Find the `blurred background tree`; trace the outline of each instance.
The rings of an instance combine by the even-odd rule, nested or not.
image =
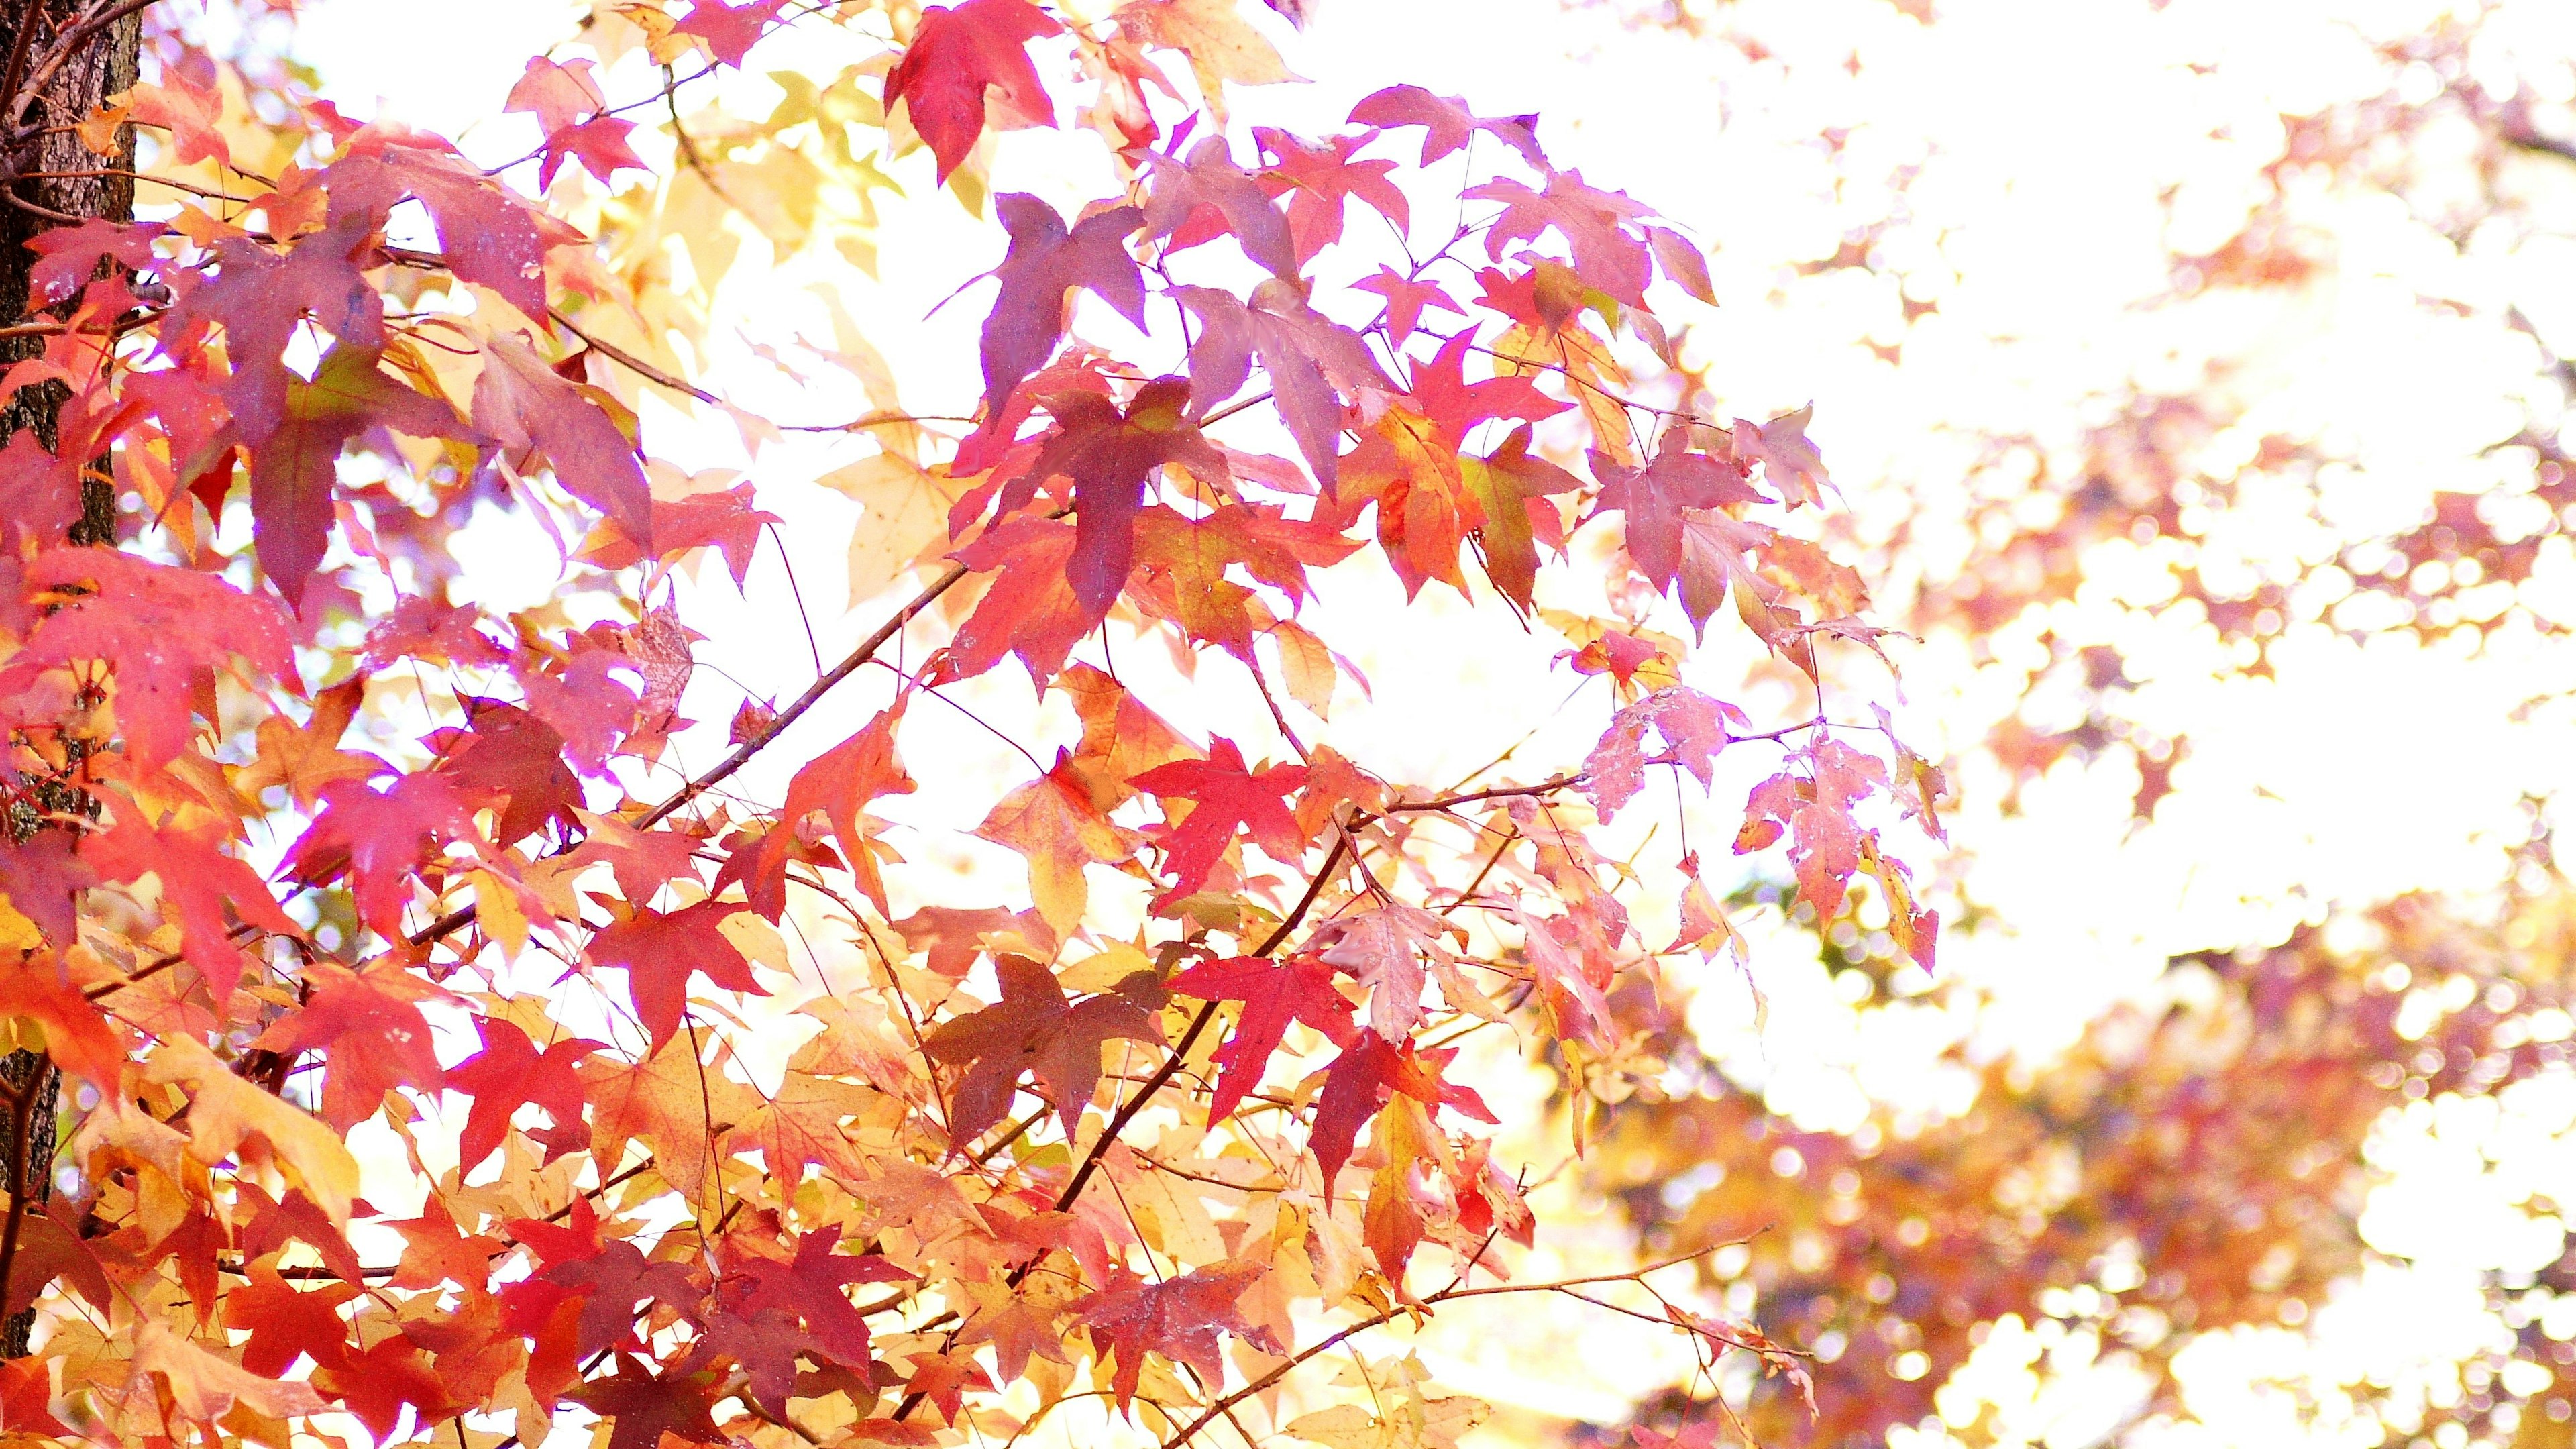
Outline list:
[[[1697,149],[1724,296],[1769,295],[1685,350],[1733,397],[1726,361],[1792,319],[1846,318],[1832,397],[1876,414],[1822,428],[1887,613],[1926,641],[1906,657],[1906,688],[1949,738],[1957,912],[1936,982],[1855,922],[1754,952],[1758,1003],[1718,987],[1626,1003],[1674,1064],[1663,1085],[1614,1110],[1587,1181],[1656,1254],[1757,1235],[1708,1259],[1707,1277],[1778,1339],[1814,1350],[1816,1418],[1786,1379],[1744,1384],[1763,1444],[2571,1444],[2576,1272],[2558,1217],[2576,1197],[2569,1003],[2570,889],[2551,848],[2568,778],[2576,496],[2564,435],[2576,319],[2576,6],[1853,2],[1574,6],[1577,25],[1615,11],[1632,33],[1596,49],[1603,69],[1685,49],[1718,116]],[[1640,1428],[1695,1423],[1678,1393],[1638,1406]],[[1749,878],[1734,906],[1791,900],[1786,882]]]

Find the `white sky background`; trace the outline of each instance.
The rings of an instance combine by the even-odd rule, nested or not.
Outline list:
[[[2169,248],[2204,250],[2234,233],[2284,113],[2308,110],[2379,86],[2365,38],[2401,34],[2443,12],[2425,0],[1946,0],[1928,30],[1878,0],[1750,0],[1729,13],[1778,57],[1769,62],[1539,0],[1325,0],[1306,35],[1279,38],[1307,85],[1234,93],[1238,118],[1312,134],[1334,129],[1357,97],[1400,80],[1466,96],[1483,113],[1535,112],[1557,163],[1631,192],[1712,243],[1721,310],[1693,335],[1733,411],[1757,417],[1815,400],[1813,435],[1871,531],[1903,511],[1932,523],[1910,565],[1937,573],[1980,435],[2023,432],[2064,447],[2089,418],[2083,402],[2129,381],[2187,387],[2208,354],[2251,350],[2246,451],[2261,432],[2327,432],[2362,461],[2310,520],[2302,500],[2255,498],[2201,566],[2211,574],[2316,559],[2339,534],[2403,524],[2436,491],[2512,483],[2481,450],[2520,425],[2530,358],[2420,300],[2511,298],[2576,353],[2571,257],[2509,238],[2458,253],[2382,203],[2329,197],[2336,275],[2294,301],[2195,310],[2186,319],[2133,305],[2163,290]],[[1963,779],[1957,862],[2001,924],[1944,943],[1944,968],[1991,985],[1998,1005],[1973,1024],[1929,1013],[1855,1018],[1814,965],[1811,946],[1753,923],[1769,1028],[1757,1043],[1748,1007],[1710,991],[1698,1015],[1774,1105],[1819,1127],[1855,1122],[1872,1100],[1950,1106],[1925,1064],[1958,1031],[2045,1054],[2177,952],[2274,938],[2329,906],[2410,889],[2477,891],[2518,836],[2517,800],[2563,790],[2576,766],[2563,711],[2508,718],[2526,697],[2576,674],[2567,646],[2501,639],[2488,659],[2392,638],[2358,650],[2320,632],[2293,636],[2273,682],[2229,674],[2219,648],[2184,622],[2149,623],[2117,606],[2155,596],[2162,560],[2115,547],[2090,561],[2085,592],[2055,618],[2013,626],[1995,642],[2005,663],[2029,657],[2043,624],[2095,638],[2111,630],[2142,687],[2131,711],[2194,749],[2157,821],[2132,832],[2124,764],[2056,771],[2025,795],[2025,815],[1996,811],[1996,781]],[[2376,1246],[2420,1260],[2370,1277],[2304,1334],[2240,1335],[2187,1365],[2202,1423],[2140,1436],[2160,1446],[2292,1443],[2286,1399],[2255,1381],[2419,1374],[2435,1403],[2447,1368],[2501,1331],[2476,1308],[2475,1274],[2558,1250],[2555,1226],[2514,1227],[2547,1162],[2567,1161],[2564,1081],[2520,1087],[2499,1121],[2428,1105],[2390,1121],[2381,1160],[2394,1172],[2364,1230]],[[1391,584],[1353,569],[1308,620],[1367,671],[1373,708],[1345,693],[1335,742],[1365,765],[1418,779],[1463,773],[1546,720],[1574,681],[1541,671],[1562,642],[1429,588],[1409,611]],[[297,23],[328,92],[504,160],[534,142],[527,119],[494,112],[528,57],[570,31],[571,10],[530,0],[448,0],[431,26],[380,0],[320,0]],[[988,292],[971,293],[925,325],[921,314],[1000,254],[998,231],[928,195],[927,157],[893,171],[917,200],[892,203],[880,287],[851,299],[920,412],[967,412],[978,392],[971,345]],[[1600,1417],[1677,1365],[1676,1350],[1609,1324],[1529,1312],[1441,1336],[1435,1366],[1460,1388],[1558,1413]],[[951,900],[1017,891],[1017,861],[962,837],[995,786],[1029,772],[991,737],[923,702],[904,739],[921,793],[882,807],[913,860],[958,867]],[[1999,1331],[1956,1394],[2003,1406],[2007,1442],[2081,1443],[2130,1390],[2107,1355]],[[804,483],[865,445],[799,439],[757,460],[761,503],[787,516],[792,557],[827,658],[882,614],[841,614],[843,550],[856,510]],[[704,654],[767,695],[792,696],[812,673],[766,548],[747,605],[712,566],[693,621],[715,638]],[[1917,745],[1972,741],[2020,687],[1937,640],[1902,657]],[[1892,275],[1799,276],[1887,206],[1864,182],[1839,193],[1814,136],[1849,126],[1850,176],[1919,168],[1907,192],[1910,224],[1884,243],[1915,299],[1941,309],[1908,327]],[[1012,132],[1000,150],[999,182],[1069,206],[1106,192],[1096,142]],[[1248,754],[1279,752],[1232,664],[1202,672],[1191,709],[1146,690],[1182,723],[1244,741]],[[788,273],[765,284],[747,259],[726,309],[772,337],[830,338],[820,310]],[[963,692],[981,713],[1034,746],[1068,736],[1008,666]],[[732,433],[647,408],[656,449],[706,466],[745,466]],[[515,605],[552,556],[494,532],[470,585]],[[886,698],[888,679],[853,688],[800,732],[798,759],[840,738]],[[1570,760],[1610,708],[1597,683],[1530,750],[1534,762]],[[2509,7],[2533,53],[2576,55],[2576,4]],[[2576,563],[2562,548],[2525,597],[2576,622]],[[849,397],[776,399],[714,384],[760,410],[791,419],[847,416]],[[1692,805],[1694,841],[1732,834],[1729,791]],[[1641,912],[1646,935],[1669,939],[1663,876]],[[1694,679],[1727,694],[1735,657],[1719,647]],[[1578,1223],[1552,1241],[1573,1262],[1598,1249]],[[755,73],[803,58],[768,44],[751,59]],[[2369,1442],[2367,1426],[2327,1426],[2317,1442]],[[1669,807],[1648,859],[1675,855]],[[743,110],[762,110],[766,85],[740,82]],[[1903,344],[1892,366],[1862,344]]]

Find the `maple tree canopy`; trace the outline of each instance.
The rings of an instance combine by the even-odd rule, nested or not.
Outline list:
[[[1803,921],[1932,967],[1942,921],[1910,882],[1938,838],[1941,773],[1901,743],[1862,578],[1826,551],[1834,494],[1803,410],[1747,421],[1694,387],[1672,341],[1718,300],[1698,242],[1556,155],[1563,128],[1397,84],[1315,136],[1234,121],[1229,90],[1294,80],[1287,20],[1232,0],[602,3],[477,113],[525,146],[499,158],[331,103],[262,36],[300,22],[289,4],[223,42],[147,0],[26,0],[0,9],[10,155],[0,492],[0,1029],[4,1432],[129,1443],[530,1445],[595,1423],[605,1445],[966,1444],[1096,1430],[1167,1446],[1273,1431],[1327,1446],[1447,1446],[1484,1413],[1401,1350],[1410,1326],[1531,1293],[1665,1322],[1703,1372],[1695,1413],[1722,1422],[1717,1365],[1792,1390],[1807,1361],[1653,1263],[1565,1282],[1533,1255],[1532,1189],[1647,1083],[1669,993],[1740,969],[1740,945],[1688,846],[1652,831],[1682,790],[1743,812],[1734,850],[1793,882]],[[1465,777],[1417,778],[1334,728],[1368,688],[1325,596],[1384,584],[1378,631],[1415,629],[1427,593],[1569,643],[1525,688],[1569,698],[1578,747],[1517,746]],[[945,275],[884,277],[981,378],[880,352],[848,305],[901,225],[961,237]],[[785,275],[818,322],[744,388],[724,299]],[[836,516],[850,528],[847,621],[797,587],[778,540]],[[997,194],[996,165],[1044,128],[1098,142],[1096,166]],[[1026,766],[980,798],[942,772],[982,730]],[[811,668],[775,694],[743,682],[780,637],[811,648]],[[976,714],[989,676],[1038,701],[1023,731]],[[1646,880],[1686,903],[1679,936],[1630,910]],[[768,58],[796,59],[767,115],[739,110]],[[740,440],[746,470],[682,467],[715,430]],[[1755,663],[1683,684],[1699,643]]]

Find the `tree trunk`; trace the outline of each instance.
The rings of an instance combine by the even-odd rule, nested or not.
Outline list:
[[[0,326],[31,322],[30,272],[36,259],[25,243],[67,219],[132,220],[134,128],[119,127],[110,156],[92,152],[73,127],[105,101],[138,81],[142,14],[133,12],[81,37],[65,57],[61,39],[84,20],[115,8],[108,0],[0,0],[0,98],[0,133],[25,137],[7,150],[0,203]],[[10,1193],[27,1197],[30,1209],[50,1198],[60,1087],[60,1073],[40,1054],[17,1050],[0,1059],[0,1088],[16,1099],[32,1093],[31,1110],[0,1119],[0,1166]],[[58,446],[57,412],[68,395],[60,383],[48,382],[20,390],[0,404],[0,438],[28,429],[49,449]],[[115,491],[107,459],[94,460],[82,486],[83,515],[70,534],[75,543],[114,546]],[[35,810],[13,811],[6,828],[21,842],[45,827],[48,814],[95,814],[96,804],[68,781],[48,789],[40,786]],[[0,1358],[26,1355],[35,1315],[31,1308],[0,1323]],[[39,335],[0,336],[0,370],[44,352],[46,337]],[[27,1124],[22,1144],[15,1123]]]

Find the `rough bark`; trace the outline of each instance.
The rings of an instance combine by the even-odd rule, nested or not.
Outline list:
[[[0,96],[5,96],[0,133],[26,137],[9,151],[0,208],[0,326],[40,320],[30,305],[31,237],[71,219],[132,219],[134,128],[119,127],[113,155],[94,153],[73,128],[108,98],[128,90],[138,80],[142,14],[130,13],[81,37],[65,56],[63,38],[82,23],[116,8],[105,0],[0,0]],[[12,1122],[0,1120],[0,1169],[11,1192],[25,1192],[32,1208],[50,1196],[60,1082],[59,1074],[41,1054],[18,1051],[0,1059],[0,1085],[12,1094],[34,1092],[23,1145]],[[59,383],[49,382],[20,390],[0,404],[0,438],[29,429],[50,449],[57,444],[56,415],[67,395]],[[115,491],[103,457],[83,482],[83,516],[70,537],[77,543],[113,546]],[[12,812],[7,831],[21,841],[44,827],[48,813],[95,814],[95,804],[69,782],[61,782],[29,812]],[[31,1308],[0,1323],[0,1358],[26,1355],[35,1317]],[[44,335],[0,336],[0,370],[44,351]]]

